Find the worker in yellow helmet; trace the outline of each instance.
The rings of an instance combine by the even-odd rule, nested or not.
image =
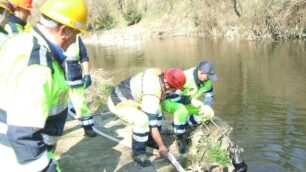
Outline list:
[[[73,43],[76,41],[77,34],[86,30],[88,12],[84,0],[47,0],[40,8],[42,15],[37,25],[32,28],[29,33],[21,33],[9,39],[5,42],[0,50],[0,115],[0,162],[6,162],[1,164],[0,171],[21,171],[25,172],[42,171],[60,171],[59,167],[55,160],[53,152],[48,150],[52,150],[58,139],[58,137],[62,135],[67,115],[67,105],[69,89],[65,76],[62,64],[65,59],[64,51]]]
[[[23,32],[24,32],[25,28],[28,23],[27,22],[28,18],[31,14],[32,6],[32,0],[9,0],[13,7],[13,12],[8,18],[8,23],[5,27],[6,31],[10,34],[9,35],[17,34]]]

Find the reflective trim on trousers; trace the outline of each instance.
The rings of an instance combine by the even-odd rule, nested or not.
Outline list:
[[[49,116],[54,116],[59,114],[64,111],[67,107],[67,105],[60,105],[58,106],[52,106],[50,111]]]
[[[67,84],[70,86],[80,85],[84,83],[83,82],[82,80],[78,80],[74,81],[67,81]]]
[[[201,123],[201,120],[198,116],[194,115],[190,115],[187,120],[187,123],[191,126],[197,125],[197,124]]]
[[[184,129],[178,129],[174,128],[174,133],[178,134],[182,134],[186,132],[186,130]]]
[[[186,130],[185,129],[186,122],[177,122],[175,123],[174,124],[174,131],[176,134],[180,134],[185,133]]]
[[[59,139],[59,137],[57,136],[51,136],[43,133],[40,135],[42,135],[44,143],[48,145],[52,145],[51,146],[56,144]]]
[[[148,135],[144,136],[138,136],[134,134],[133,135],[133,139],[138,142],[146,142],[148,139]]]
[[[186,123],[186,121],[182,122],[174,121],[174,125],[181,126],[185,125]]]
[[[157,126],[159,122],[158,120],[150,120],[149,123],[150,126]]]
[[[84,126],[90,125],[94,124],[94,120],[91,118],[92,119],[82,120],[81,119],[81,124]]]

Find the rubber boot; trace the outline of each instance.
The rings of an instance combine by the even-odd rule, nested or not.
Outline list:
[[[83,126],[84,131],[86,136],[91,137],[95,137],[98,135],[93,131],[93,127],[92,129],[93,125],[86,125],[88,126]]]
[[[138,142],[133,139],[132,138],[132,143],[133,157],[134,161],[138,163],[137,164],[143,167],[145,167],[152,166],[152,162],[149,159],[146,154],[145,147],[145,143]]]
[[[187,151],[187,141],[185,137],[185,134],[180,134],[176,135],[176,140],[177,146],[179,150],[179,151],[181,154],[185,154]]]
[[[152,163],[149,159],[146,154],[141,154],[133,153],[133,158],[136,163],[137,161],[137,164],[143,167],[153,166],[152,165]]]

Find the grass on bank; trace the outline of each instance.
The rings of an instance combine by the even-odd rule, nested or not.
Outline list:
[[[207,165],[211,163],[216,163],[219,165],[224,167],[225,166],[229,164],[230,164],[230,160],[229,153],[225,150],[221,149],[220,145],[217,144],[212,142],[211,140],[202,140],[202,141],[198,143],[194,149],[197,149],[195,150],[190,150],[198,152],[192,155],[194,156],[190,156],[187,162],[187,165],[193,163],[197,163],[199,164],[194,164],[194,166],[199,166],[199,167]]]

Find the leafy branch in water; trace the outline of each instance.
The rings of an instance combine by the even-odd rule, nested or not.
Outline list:
[[[208,145],[208,150],[209,154],[208,152],[209,157],[216,161],[218,163],[222,165],[225,165],[230,163],[230,161],[229,156],[227,152],[221,149],[219,145],[214,145],[210,143]]]
[[[230,160],[229,155],[226,150],[222,150],[219,144],[214,143],[213,144],[211,140],[205,140],[200,142],[199,142],[196,147],[196,149],[199,151],[194,155],[196,156],[191,157],[192,159],[200,162],[204,160],[207,162],[205,163],[214,162],[215,162],[223,166],[230,163]]]

